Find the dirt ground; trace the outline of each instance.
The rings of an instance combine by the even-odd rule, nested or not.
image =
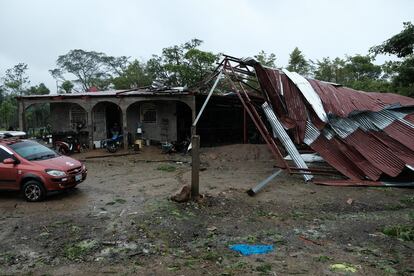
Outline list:
[[[0,274],[57,275],[131,274],[148,275],[320,275],[387,275],[391,274],[414,275],[414,242],[383,233],[385,228],[414,226],[414,189],[389,188],[327,187],[304,183],[299,176],[281,175],[255,197],[249,197],[245,191],[267,177],[275,170],[267,149],[262,145],[233,145],[204,149],[201,157],[200,190],[205,196],[199,203],[174,203],[168,197],[185,184],[190,184],[190,157],[179,154],[162,155],[156,147],[145,148],[140,154],[124,156],[87,159],[88,179],[75,190],[50,196],[46,201],[39,203],[27,203],[16,193],[0,192]],[[274,244],[274,251],[268,254],[244,256],[229,249],[230,244]]]

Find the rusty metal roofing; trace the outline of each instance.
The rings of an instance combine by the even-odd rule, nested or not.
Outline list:
[[[414,180],[414,99],[390,93],[364,92],[334,84],[311,79],[306,79],[295,73],[264,67],[257,63],[253,65],[262,90],[279,119],[289,132],[296,144],[305,143],[354,184],[359,180],[362,185],[366,185],[371,180],[373,184],[384,178],[395,178],[408,173]]]

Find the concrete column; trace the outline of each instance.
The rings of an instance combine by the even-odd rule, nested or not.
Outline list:
[[[122,119],[123,133],[123,137],[124,149],[128,149],[128,137],[127,120],[127,109],[126,107],[122,107],[121,109],[122,113]]]
[[[18,105],[18,116],[19,126],[19,130],[24,131],[25,131],[26,126],[25,121],[25,109],[24,105],[23,100],[20,99]]]
[[[88,118],[87,122],[88,138],[89,145],[89,149],[93,149],[94,144],[93,143],[94,140],[93,135],[94,131],[93,126],[93,116],[92,107],[90,106],[86,109]]]

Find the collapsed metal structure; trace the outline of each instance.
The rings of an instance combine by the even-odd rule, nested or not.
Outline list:
[[[337,84],[305,78],[294,72],[265,67],[253,59],[240,59],[226,55],[217,68],[216,75],[223,73],[228,77],[233,91],[235,92],[275,158],[276,166],[292,174],[302,174],[305,181],[328,185],[396,186],[414,186],[414,99],[394,94],[357,91]],[[308,167],[297,148],[311,149],[322,157],[326,162],[326,166]],[[264,97],[265,103],[260,107],[252,101],[248,93],[254,89]],[[315,179],[312,175],[335,175],[340,177],[328,177],[324,179]],[[290,154],[294,165],[284,159],[284,154]],[[264,111],[265,116],[261,116],[260,108]]]

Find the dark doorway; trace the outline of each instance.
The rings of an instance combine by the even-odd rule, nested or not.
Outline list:
[[[107,134],[107,138],[111,138],[113,135],[114,130],[119,132],[119,134],[122,134],[122,115],[121,117],[122,112],[119,106],[115,105],[117,104],[110,103],[109,105],[108,103],[105,109],[106,121]]]
[[[190,107],[186,104],[181,102],[177,102],[176,112],[177,122],[177,141],[179,142],[183,141],[187,139],[190,139],[191,135],[192,115],[192,111]]]

